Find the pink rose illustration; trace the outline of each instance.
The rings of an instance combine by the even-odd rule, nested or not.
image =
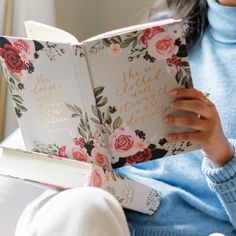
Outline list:
[[[102,177],[98,170],[94,170],[91,175],[90,184],[88,185],[101,188],[102,186]]]
[[[122,51],[121,46],[120,48],[120,44],[116,43],[112,43],[114,44],[111,44],[108,50],[108,51],[112,56],[113,57],[120,55],[120,54]]]
[[[139,151],[137,145],[139,138],[137,137],[135,132],[127,127],[123,128],[120,128],[114,131],[110,137],[109,138],[109,142],[112,153],[117,157],[125,157],[133,155]]]
[[[98,165],[104,168],[105,169],[109,169],[110,167],[109,159],[109,155],[106,149],[105,149],[101,147],[97,147],[92,150],[91,155],[93,159],[94,164],[97,165]]]
[[[72,157],[76,160],[84,162],[87,162],[88,160],[88,156],[87,152],[85,148],[73,147],[72,150]]]
[[[155,27],[154,27],[147,29],[144,31],[144,35],[141,38],[142,43],[147,47],[148,47],[148,44],[149,40],[153,38],[153,37],[159,33],[161,33],[165,31],[164,28],[160,27],[161,26],[157,26]]]
[[[178,46],[175,45],[175,37],[170,33],[166,32],[162,32],[158,34],[149,41],[149,46],[148,50],[149,54],[157,59],[161,60],[165,60],[172,57],[172,55],[176,55],[178,51]]]
[[[22,51],[26,53],[29,53],[30,49],[29,45],[24,41],[24,40],[20,39],[14,42],[13,43],[14,48],[16,48],[19,52],[23,52]]]

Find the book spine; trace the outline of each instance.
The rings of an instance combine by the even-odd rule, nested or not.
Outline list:
[[[88,185],[101,188],[108,192],[112,194],[124,208],[132,210],[151,215],[158,209],[160,202],[161,196],[160,192],[147,186],[121,176],[112,171],[106,170],[105,172],[103,169],[93,165],[90,181]]]
[[[92,107],[96,107],[96,103],[93,90],[93,87],[91,83],[91,78],[89,70],[87,63],[86,55],[84,50],[84,46],[81,44],[79,45],[72,45],[72,52],[74,61],[74,65],[77,76],[77,79],[79,84],[79,88],[82,99],[84,110],[87,114],[88,117],[92,117],[94,116],[92,112],[93,111]],[[90,122],[91,130],[95,132],[95,127],[92,122]]]

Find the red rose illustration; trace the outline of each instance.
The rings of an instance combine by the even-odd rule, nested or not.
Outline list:
[[[127,157],[127,163],[132,164],[143,162],[150,160],[152,157],[152,153],[150,149],[149,148],[145,148],[147,149],[144,149],[144,151],[141,151],[132,156]]]
[[[66,146],[62,146],[59,148],[59,152],[58,156],[61,157],[68,158],[68,156],[66,152],[67,147]]]
[[[15,48],[19,51],[17,52],[21,52],[23,51],[27,53],[29,53],[29,49],[30,49],[29,45],[24,41],[21,39],[18,40],[13,43],[14,47]]]
[[[13,46],[9,44],[5,44],[4,46],[5,47],[0,49],[0,55],[5,61],[5,63],[7,67],[11,72],[20,73],[21,73],[22,70],[26,69],[26,65],[21,59],[19,55],[19,51],[13,47]]]
[[[148,41],[151,39],[157,34],[165,31],[162,27],[158,26],[154,27],[148,29],[144,31],[144,35],[141,38],[142,43],[147,47],[148,47]]]
[[[177,57],[176,55],[172,55],[172,57],[171,58],[167,58],[167,62],[168,66],[180,66],[181,64],[181,58]]]
[[[86,143],[85,139],[83,138],[74,138],[74,143],[82,148],[84,148],[84,147]]]
[[[105,148],[99,147],[98,148],[94,148],[91,153],[91,155],[93,159],[94,164],[102,167],[106,169],[108,169],[110,167],[109,162],[109,154]]]

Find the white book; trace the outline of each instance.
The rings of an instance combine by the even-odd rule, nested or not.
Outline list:
[[[188,131],[183,128],[168,125],[163,122],[164,117],[175,112],[170,106],[173,100],[169,95],[169,91],[178,87],[193,88],[192,81],[183,29],[181,20],[170,19],[162,21],[147,23],[111,31],[80,42],[73,36],[66,32],[56,28],[35,22],[30,21],[25,23],[28,38],[5,36],[0,36],[0,58],[8,84],[13,104],[24,141],[26,149],[41,154],[29,153],[4,149],[1,159],[10,164],[9,160],[16,157],[18,165],[7,169],[3,161],[1,170],[3,174],[33,181],[68,187],[75,187],[73,182],[77,178],[76,186],[90,183],[92,174],[97,170],[103,178],[110,178],[112,182],[101,187],[111,192],[115,189],[119,200],[125,191],[133,196],[133,202],[122,201],[123,206],[143,212],[153,212],[158,207],[159,192],[130,180],[114,175],[112,169],[124,166],[153,160],[199,148],[189,142],[168,142],[164,137],[170,133]],[[44,168],[37,169],[33,162],[40,162]],[[50,159],[47,155],[66,158],[61,160],[54,158]],[[71,177],[65,181],[67,175]]]
[[[0,174],[6,176],[45,185],[61,190],[72,188],[90,186],[101,188],[111,193],[120,203],[125,208],[148,214],[153,214],[160,204],[160,192],[131,180],[120,176],[109,170],[105,170],[99,166],[88,163],[62,158],[50,155],[48,155],[4,147],[0,147]]]

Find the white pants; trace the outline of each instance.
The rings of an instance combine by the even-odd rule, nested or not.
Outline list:
[[[51,191],[46,192],[41,196],[26,207],[19,220],[16,230],[15,236],[101,236],[128,236],[130,235],[125,215],[118,201],[110,194],[100,189],[91,187],[83,187],[85,188],[80,188],[63,191],[59,193]]]

